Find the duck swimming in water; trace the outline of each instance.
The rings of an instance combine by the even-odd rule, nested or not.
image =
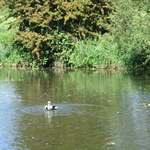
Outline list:
[[[57,106],[53,105],[51,105],[51,100],[50,102],[49,100],[47,105],[45,105],[44,109],[48,111],[53,110],[57,110],[59,108]]]
[[[144,107],[150,107],[150,103],[143,103]]]

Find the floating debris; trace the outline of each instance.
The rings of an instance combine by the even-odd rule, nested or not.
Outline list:
[[[143,103],[144,107],[150,107],[150,103]]]
[[[112,146],[112,145],[116,145],[116,143],[112,141],[113,142],[107,142],[107,145]]]

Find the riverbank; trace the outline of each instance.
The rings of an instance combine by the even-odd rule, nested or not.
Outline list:
[[[36,26],[31,28],[28,23],[25,25],[20,23],[16,24],[14,23],[19,19],[15,16],[9,16],[11,10],[4,8],[0,10],[0,65],[4,67],[29,68],[47,68],[51,67],[62,68],[68,68],[79,69],[84,68],[94,70],[92,69],[111,70],[149,70],[150,62],[150,47],[149,40],[150,36],[148,28],[149,13],[147,9],[147,1],[140,2],[140,4],[129,0],[128,2],[124,1],[118,1],[117,4],[121,4],[116,8],[114,7],[115,1],[109,9],[113,7],[116,10],[108,14],[109,18],[109,24],[107,21],[107,32],[102,34],[98,33],[92,36],[85,35],[80,37],[73,35],[80,32],[76,31],[69,33],[69,31],[64,31],[65,26],[61,27],[58,24],[54,25],[61,29],[60,31],[55,33],[48,32],[48,28],[43,29],[41,23],[36,20],[35,24],[40,24],[41,26],[36,29]],[[32,16],[30,19],[27,15],[28,21],[32,23]],[[43,32],[45,29],[45,32],[41,34],[40,27]],[[37,30],[35,31],[29,31],[34,28]],[[127,12],[124,7],[128,8]],[[23,15],[21,19],[25,19]],[[75,28],[78,24],[74,24]],[[86,5],[84,3],[84,8]],[[42,5],[41,7],[46,7]],[[33,15],[31,11],[31,15]],[[18,20],[21,22],[22,20]],[[71,19],[71,23],[73,23]]]
[[[49,67],[41,67],[35,68],[29,67],[23,66],[25,67],[20,67],[15,65],[13,66],[0,66],[1,71],[2,70],[4,69],[17,70],[33,71],[37,70],[35,71],[47,71],[62,72],[78,71],[93,72],[93,71],[96,72],[124,72],[134,74],[150,74],[150,68],[147,69],[143,68],[125,68],[121,67],[109,68],[95,68],[87,67],[85,68],[81,67],[83,68],[67,67],[61,67],[57,66]]]

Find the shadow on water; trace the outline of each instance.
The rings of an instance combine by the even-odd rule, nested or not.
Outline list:
[[[85,71],[65,72],[43,71],[11,70],[1,69],[0,72],[0,149],[5,150],[47,150],[51,149],[56,150],[149,150],[150,132],[150,107],[144,107],[143,103],[150,103],[150,77],[146,75],[135,76],[119,72],[96,72]],[[60,108],[56,111],[44,111],[44,105],[50,100]]]

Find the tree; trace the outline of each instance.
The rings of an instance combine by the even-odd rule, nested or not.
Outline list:
[[[20,18],[19,31],[19,35],[15,41],[17,46],[21,47],[22,52],[28,53],[30,55],[31,53],[34,54],[32,58],[34,61],[35,59],[38,61],[41,59],[47,60],[45,62],[46,65],[50,63],[49,59],[53,60],[56,54],[68,49],[68,50],[73,46],[73,42],[77,39],[82,39],[88,37],[93,37],[104,33],[108,31],[109,11],[110,13],[111,9],[107,0],[29,0],[17,0],[15,1],[9,1],[9,5],[12,10],[13,15]]]

